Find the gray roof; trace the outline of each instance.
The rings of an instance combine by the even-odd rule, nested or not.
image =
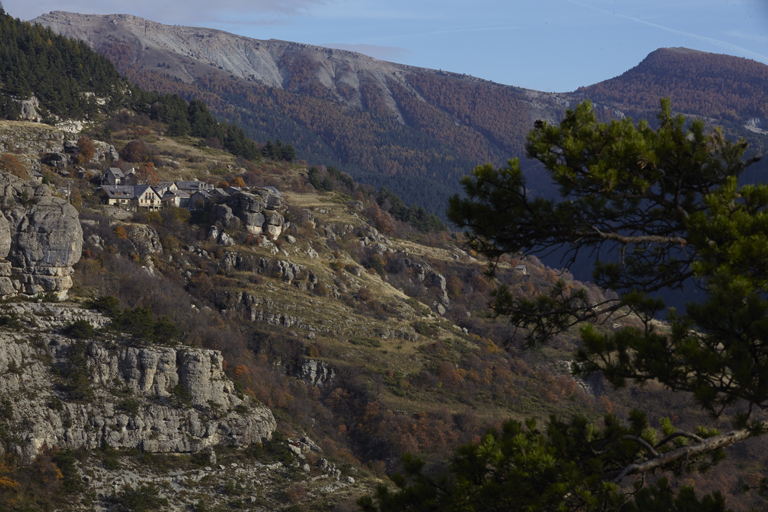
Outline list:
[[[101,188],[104,193],[111,199],[133,199],[136,197],[135,190],[135,186],[125,185],[103,185]]]
[[[198,181],[177,181],[176,185],[179,189],[190,190],[205,190],[208,188],[208,184],[204,182]]]
[[[164,199],[172,197],[182,197],[180,198],[190,197],[191,193],[190,191],[182,190],[166,190],[163,196],[163,200]]]
[[[151,185],[137,185],[134,187],[134,191],[135,197],[139,197],[146,192],[147,189],[152,189],[152,190],[155,194],[159,196],[159,194],[153,189]]]

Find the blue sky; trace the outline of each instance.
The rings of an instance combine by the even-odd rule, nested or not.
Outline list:
[[[259,39],[278,39],[358,51],[388,61],[467,74],[501,83],[545,91],[565,92],[617,76],[640,62],[647,54],[660,47],[682,47],[749,58],[768,64],[768,0],[477,0],[473,2],[452,0],[133,0],[127,1],[105,0],[3,0],[7,13],[28,20],[52,10],[97,14],[127,13],[168,24],[211,27]]]

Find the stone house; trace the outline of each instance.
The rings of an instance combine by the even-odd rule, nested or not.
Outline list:
[[[162,197],[168,192],[173,192],[179,190],[179,189],[175,183],[170,181],[164,181],[159,183],[153,187],[158,194]]]
[[[161,199],[163,206],[173,206],[183,208],[188,208],[190,199],[190,194],[188,191],[180,190],[166,190]]]
[[[149,211],[157,211],[161,209],[162,203],[160,195],[155,191],[151,185],[117,185],[115,186],[105,185],[101,187],[103,204],[118,206],[125,209],[137,211],[141,208],[145,208]]]
[[[102,202],[107,205],[116,206],[126,209],[131,209],[131,203],[134,198],[134,187],[129,185],[102,185],[101,190]]]
[[[135,205],[136,208],[146,208],[150,211],[157,211],[161,209],[162,204],[161,197],[154,189],[151,185],[134,185]]]
[[[211,202],[212,198],[211,193],[206,190],[198,190],[191,194],[189,198],[188,208],[191,210],[196,209],[202,209]]]
[[[210,191],[215,187],[211,184],[199,181],[178,181],[175,182],[177,189],[190,191],[190,193],[197,191]]]
[[[125,185],[125,176],[122,170],[116,167],[110,167],[102,176],[102,185],[114,186]]]

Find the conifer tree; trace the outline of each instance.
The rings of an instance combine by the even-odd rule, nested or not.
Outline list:
[[[723,458],[723,447],[766,432],[768,424],[755,420],[753,410],[768,408],[768,225],[768,184],[738,186],[739,175],[758,158],[745,159],[746,142],[727,140],[718,129],[707,132],[702,121],[672,115],[669,100],[662,100],[656,131],[643,121],[636,125],[629,119],[599,124],[588,101],[569,111],[558,127],[539,120],[527,137],[527,156],[541,162],[560,189],[562,200],[549,200],[531,195],[517,159],[500,169],[485,164],[461,181],[467,196],[450,198],[448,217],[466,230],[470,247],[496,261],[503,255],[566,248],[572,260],[583,250],[602,255],[609,246],[622,256],[618,261],[596,261],[593,277],[597,285],[619,291],[620,297],[594,305],[584,290],[568,291],[562,282],[537,298],[516,299],[504,286],[496,290],[493,308],[524,332],[527,346],[544,343],[573,326],[580,325],[582,344],[576,354],[580,372],[601,372],[615,387],[657,380],[674,392],[689,393],[703,410],[716,417],[728,408],[735,430],[726,433],[700,428],[695,432],[678,431],[668,419],[662,422],[662,435],[649,431],[645,413],[633,411],[627,424],[608,414],[601,429],[578,417],[565,421],[552,417],[543,430],[533,422],[507,422],[501,432],[490,432],[480,443],[459,448],[450,461],[448,471],[434,476],[424,474],[422,461],[408,456],[404,461],[406,476],[395,476],[396,493],[380,486],[374,499],[367,497],[359,502],[365,511],[532,511],[724,511],[725,503],[719,492],[700,498],[685,485],[676,492],[667,480],[649,478],[657,470],[703,469]],[[662,301],[649,295],[655,291],[691,286],[695,283],[707,293],[704,301],[687,305],[686,314],[668,313],[669,329],[660,329],[654,318],[665,309]],[[596,329],[593,324],[630,316],[641,321],[608,331]]]

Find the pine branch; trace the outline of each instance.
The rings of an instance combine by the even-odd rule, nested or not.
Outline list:
[[[751,437],[754,433],[754,429],[743,429],[707,438],[696,444],[681,447],[677,449],[664,453],[645,461],[626,466],[620,474],[611,481],[614,483],[618,483],[623,479],[628,476],[636,474],[643,474],[651,472],[663,466],[681,459],[686,459],[722,448]],[[764,424],[768,428],[768,423]]]

